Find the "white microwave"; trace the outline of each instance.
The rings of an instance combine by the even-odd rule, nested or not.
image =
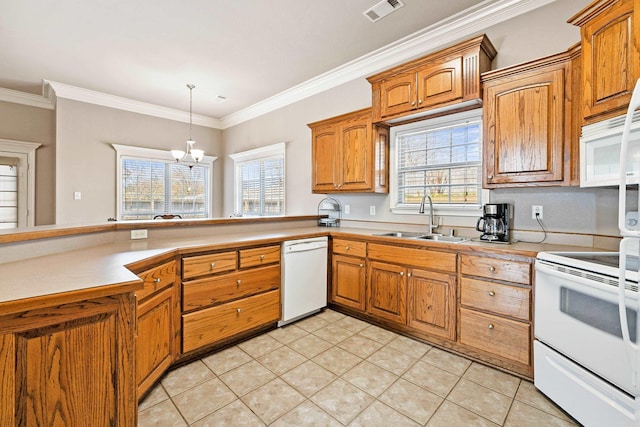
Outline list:
[[[580,142],[580,187],[619,186],[619,174],[621,139],[625,118],[625,114],[610,119],[583,127]],[[640,110],[635,112],[630,135],[629,153],[627,157],[628,183],[637,182],[640,177]]]

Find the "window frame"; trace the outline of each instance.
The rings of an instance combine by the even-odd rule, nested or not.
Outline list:
[[[278,143],[228,155],[234,161],[234,191],[233,195],[234,205],[234,216],[251,217],[277,217],[286,215],[286,141]],[[283,188],[282,213],[277,215],[265,215],[263,212],[257,215],[253,214],[243,214],[241,204],[240,195],[241,181],[240,166],[245,163],[282,157],[283,165]]]
[[[118,221],[122,221],[122,163],[123,157],[128,158],[139,158],[144,160],[157,161],[171,161],[175,162],[175,158],[171,154],[170,150],[164,150],[115,144],[111,144],[116,151],[117,156],[116,163],[116,181],[117,185],[116,198],[116,217]],[[211,217],[213,206],[213,164],[218,158],[214,156],[204,156],[200,164],[209,168],[208,181],[209,194],[207,208],[209,217]]]
[[[418,205],[398,205],[398,187],[399,183],[398,174],[399,145],[397,141],[398,134],[407,133],[429,128],[433,129],[445,127],[472,121],[478,121],[480,128],[480,168],[482,169],[484,160],[482,155],[483,145],[483,133],[482,108],[462,112],[392,127],[390,133],[390,176],[389,199],[391,212],[395,214],[409,215],[418,214]],[[489,190],[482,188],[482,183],[480,179],[478,195],[480,199],[477,204],[461,205],[434,203],[434,214],[441,216],[464,216],[473,217],[478,216],[483,204],[489,202]]]

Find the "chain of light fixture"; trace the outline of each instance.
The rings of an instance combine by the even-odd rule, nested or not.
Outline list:
[[[186,141],[187,146],[186,151],[178,150],[171,150],[171,154],[177,162],[183,161],[190,155],[193,161],[197,164],[204,159],[204,151],[199,149],[193,149],[195,142],[192,138],[192,91],[196,86],[192,84],[188,84],[186,85],[190,92],[189,117],[189,140]]]

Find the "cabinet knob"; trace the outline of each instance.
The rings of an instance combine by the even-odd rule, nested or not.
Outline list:
[[[412,103],[411,101],[411,106],[416,106],[414,105],[416,104],[414,100]]]
[[[364,265],[363,264],[359,264],[359,266],[361,269]]]
[[[404,272],[400,272],[400,274],[399,272],[400,276],[404,276]]]
[[[487,179],[492,180],[493,179],[493,175],[489,175],[488,174]]]
[[[241,309],[239,308],[237,308],[237,313],[240,314],[241,313]]]
[[[495,293],[494,291],[490,291],[488,292],[489,296],[493,297],[494,295],[495,297]]]
[[[489,269],[490,272],[495,272],[495,270],[496,270],[494,266],[490,266]]]
[[[412,277],[412,275],[413,274],[409,273],[408,272],[407,277]]]
[[[264,255],[260,255],[260,260],[264,260],[265,256]]]
[[[494,325],[493,324],[489,324],[488,327],[489,330],[494,329]]]
[[[420,98],[420,100],[418,100],[418,104],[421,104],[423,102]]]
[[[242,282],[242,280],[240,279],[237,280],[237,285],[240,286]]]
[[[154,283],[160,283],[161,281],[161,279],[160,278],[156,278],[152,281],[154,281]]]
[[[351,248],[349,246],[345,246],[345,251],[347,251]]]
[[[210,267],[211,269],[215,268],[215,262],[211,262],[213,263],[210,263]]]

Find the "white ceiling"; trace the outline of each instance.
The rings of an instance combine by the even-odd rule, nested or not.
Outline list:
[[[380,0],[188,0],[123,0],[101,1],[73,0],[0,0],[0,87],[41,95],[43,79],[184,111],[188,110],[189,94],[186,83],[194,83],[193,110],[196,114],[217,118],[223,118],[443,20],[505,0],[457,0],[451,1],[403,0],[406,6],[373,24],[362,13]],[[227,97],[226,103],[215,102],[218,95]]]

